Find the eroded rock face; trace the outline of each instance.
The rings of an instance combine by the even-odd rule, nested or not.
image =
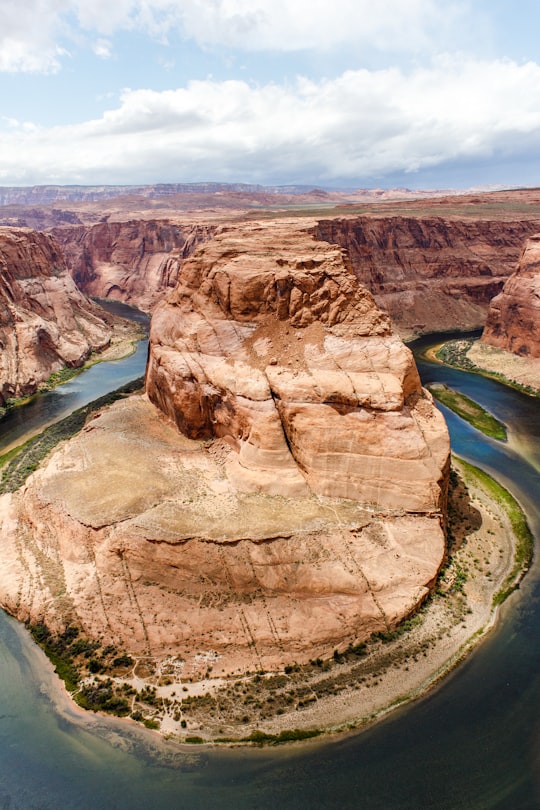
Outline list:
[[[10,398],[33,393],[50,374],[66,365],[75,367],[81,365],[92,350],[102,349],[109,343],[112,331],[105,319],[105,313],[78,290],[68,272],[61,250],[53,238],[36,231],[22,229],[0,228],[0,403]]]
[[[483,343],[526,357],[540,358],[540,234],[537,234],[527,241],[520,258],[516,271],[505,283],[501,293],[492,300],[483,334],[481,339]]]
[[[505,281],[512,272],[525,238],[533,234],[538,227],[538,222],[479,219],[445,219],[437,217],[363,216],[364,217],[320,221],[314,231],[316,237],[341,246],[349,253],[353,269],[359,281],[370,289],[379,305],[390,314],[393,322],[402,334],[481,327],[484,323],[490,300],[499,293]]]
[[[184,678],[203,676],[210,664],[214,675],[279,668],[294,661],[303,662],[391,628],[427,597],[445,552],[439,514],[411,515],[403,512],[379,514],[362,508],[358,502],[316,497],[307,490],[292,498],[239,490],[228,473],[236,454],[224,441],[202,442],[184,437],[146,399],[131,396],[90,421],[82,434],[63,445],[18,494],[0,497],[0,604],[20,620],[43,621],[54,631],[75,623],[87,637],[109,640],[132,655],[155,660],[174,659]]]
[[[223,229],[185,264],[180,283],[173,294],[156,309],[152,323],[147,381],[147,394],[188,436],[196,438],[225,438],[238,453],[232,474],[239,487],[288,495],[309,491],[333,497],[350,498],[379,507],[424,511],[439,509],[443,475],[448,455],[448,441],[442,419],[422,390],[412,356],[366,289],[358,285],[340,248],[316,241],[292,222],[270,225]]]
[[[304,662],[389,629],[416,609],[432,588],[445,552],[443,525],[449,445],[445,424],[430,396],[422,391],[413,359],[365,288],[358,286],[341,248],[315,241],[296,221],[224,227],[185,263],[179,284],[153,314],[147,382],[148,397],[134,396],[95,416],[78,436],[63,444],[17,493],[0,499],[0,602],[19,619],[43,620],[54,629],[76,623],[88,637],[108,639],[135,656],[174,660],[183,677],[202,677],[211,664],[213,677]]]
[[[103,222],[96,225],[54,229],[55,236],[62,246],[75,283],[88,295],[118,300],[150,313],[156,303],[168,290],[175,288],[182,263],[200,242],[210,238],[214,228],[210,225],[180,225],[167,221],[138,220],[126,222]]]

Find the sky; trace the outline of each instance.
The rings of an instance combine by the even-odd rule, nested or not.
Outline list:
[[[0,185],[237,182],[271,185],[299,184],[325,188],[461,188],[540,185],[540,2],[527,0],[0,0]]]

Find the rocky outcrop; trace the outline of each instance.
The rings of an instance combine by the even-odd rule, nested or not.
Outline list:
[[[111,338],[112,330],[102,309],[86,298],[76,287],[68,272],[59,246],[52,237],[31,230],[0,228],[0,402],[32,393],[54,372],[65,366],[77,367],[83,363],[92,350],[98,350],[107,346]]]
[[[186,263],[177,289],[156,309],[152,323],[147,378],[147,395],[191,438],[225,438],[239,453],[233,475],[241,487],[287,495],[311,491],[322,495],[353,499],[377,506],[422,511],[440,508],[440,485],[448,451],[446,432],[430,402],[423,395],[413,358],[365,288],[358,285],[340,248],[317,242],[291,222],[262,227],[257,225],[222,229]]]
[[[527,240],[516,270],[505,283],[501,293],[491,301],[485,328],[481,339],[483,343],[526,357],[540,358],[540,233]]]
[[[131,397],[94,416],[80,435],[63,444],[19,492],[1,499],[0,600],[19,619],[44,620],[55,629],[74,623],[89,637],[107,639],[142,659],[169,660],[187,678],[272,669],[322,656],[391,627],[415,610],[433,586],[445,552],[443,527],[449,447],[446,427],[429,394],[422,392],[413,359],[368,291],[357,284],[341,248],[316,241],[294,221],[224,227],[185,262],[179,284],[153,314],[147,384],[148,398]]]
[[[214,230],[213,226],[192,224],[184,226],[167,221],[141,219],[127,222],[102,222],[93,226],[65,227],[53,229],[53,233],[63,248],[69,268],[78,287],[88,295],[100,298],[113,298],[150,313],[158,300],[169,290],[175,287],[182,262],[199,243],[209,238]]]
[[[538,229],[538,222],[531,220],[510,221],[480,218],[468,220],[436,217],[364,216],[356,218],[325,220],[319,222],[314,231],[317,238],[339,245],[347,250],[357,279],[370,289],[379,305],[388,312],[399,331],[405,335],[423,332],[476,328],[484,324],[490,300],[499,293],[505,281],[512,272],[524,239]]]
[[[329,657],[335,648],[391,628],[427,597],[445,552],[439,514],[375,513],[353,501],[315,497],[307,491],[293,498],[238,490],[229,473],[235,452],[222,441],[202,442],[185,438],[144,399],[134,397],[120,402],[91,421],[79,436],[63,445],[17,495],[0,497],[0,604],[20,620],[43,621],[54,631],[75,623],[86,637],[103,639],[145,661],[172,660],[184,679],[203,676],[210,666],[214,676],[276,668],[320,656]]]

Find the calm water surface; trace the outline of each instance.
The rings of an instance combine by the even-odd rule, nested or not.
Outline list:
[[[540,805],[540,588],[538,558],[521,588],[503,607],[500,626],[436,691],[362,734],[297,748],[247,751],[182,750],[155,740],[152,734],[113,720],[95,719],[72,710],[55,708],[62,691],[50,676],[50,667],[19,625],[0,613],[0,808],[66,808],[306,808],[358,808],[390,810],[489,808],[532,810]],[[424,382],[443,381],[476,399],[511,427],[508,445],[489,440],[449,413],[448,418],[454,451],[498,475],[526,507],[536,537],[540,537],[540,520],[538,515],[540,414],[538,402],[483,378],[422,361],[419,365]],[[435,341],[434,337],[416,343],[416,352]],[[520,457],[513,448],[526,449],[527,460]],[[93,368],[105,370],[105,363]]]

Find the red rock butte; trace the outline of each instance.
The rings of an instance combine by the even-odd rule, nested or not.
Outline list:
[[[237,453],[229,474],[239,488],[286,496],[311,493],[354,500],[378,507],[425,511],[440,509],[442,474],[448,455],[447,435],[435,410],[423,394],[412,355],[392,329],[388,317],[376,306],[370,293],[356,282],[343,249],[315,240],[291,221],[222,229],[186,262],[177,289],[154,311],[146,385],[149,398],[190,438],[224,438]]]

